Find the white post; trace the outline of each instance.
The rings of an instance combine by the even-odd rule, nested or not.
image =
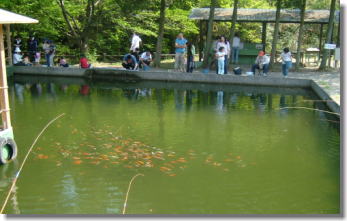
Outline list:
[[[5,55],[4,42],[3,27],[1,23],[0,26],[0,108],[3,125],[3,129],[7,129],[11,128],[11,124],[9,106],[8,90],[7,79],[6,70]]]

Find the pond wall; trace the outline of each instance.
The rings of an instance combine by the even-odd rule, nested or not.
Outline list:
[[[194,73],[183,73],[159,71],[150,72],[140,71],[123,70],[116,68],[94,68],[90,69],[72,68],[50,67],[33,67],[19,66],[13,68],[14,75],[37,76],[49,76],[62,77],[81,78],[110,83],[120,81],[131,83],[138,83],[144,80],[167,82],[174,82],[220,84],[226,84],[250,86],[264,86],[282,88],[300,88],[311,89],[321,99],[327,101],[326,104],[330,110],[336,113],[340,113],[340,107],[315,81],[308,79],[298,79],[274,77],[252,76],[223,75]]]

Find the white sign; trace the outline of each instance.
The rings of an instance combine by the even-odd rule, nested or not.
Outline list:
[[[263,44],[256,44],[255,48],[256,46],[256,49],[263,49]]]
[[[336,48],[336,44],[325,44],[324,47],[325,49],[332,50]]]
[[[340,48],[336,48],[335,51],[335,60],[340,61]]]

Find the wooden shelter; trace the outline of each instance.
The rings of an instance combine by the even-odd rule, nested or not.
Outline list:
[[[38,20],[33,19],[28,17],[11,12],[6,10],[0,9],[0,111],[2,119],[2,127],[0,131],[0,139],[5,138],[6,142],[1,142],[0,149],[0,157],[1,163],[5,163],[7,161],[3,155],[6,152],[5,145],[8,149],[8,146],[12,145],[16,146],[13,140],[11,144],[5,143],[10,139],[13,139],[13,133],[10,116],[10,111],[8,93],[8,89],[6,69],[5,55],[4,40],[3,26],[6,25],[7,27],[7,35],[9,41],[9,25],[12,24],[38,23]],[[13,149],[16,147],[12,147],[12,152],[11,158],[15,157],[16,150]]]
[[[266,31],[268,23],[275,23],[276,13],[276,9],[253,9],[239,8],[237,11],[237,23],[244,23],[246,22],[251,23],[262,23],[262,44],[265,49],[266,37]],[[330,11],[328,10],[306,10],[304,20],[305,24],[320,24],[320,40],[319,47],[321,50],[322,44],[323,25],[328,24]],[[200,22],[200,48],[202,48],[203,42],[202,38],[204,34],[202,31],[204,22],[207,24],[209,17],[210,8],[196,8],[191,11],[189,18]],[[282,9],[280,13],[280,23],[300,23],[300,9]],[[233,14],[233,8],[215,8],[214,22],[231,22]],[[339,23],[340,15],[340,11],[335,11],[335,23]]]

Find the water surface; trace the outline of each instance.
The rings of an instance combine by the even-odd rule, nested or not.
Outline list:
[[[22,172],[13,195],[6,209],[6,213],[24,214],[118,214],[122,212],[125,195],[130,179],[139,172],[145,175],[136,178],[131,189],[126,212],[130,214],[335,214],[340,212],[339,184],[340,144],[338,120],[320,112],[306,110],[280,109],[284,107],[301,106],[316,108],[325,108],[311,92],[301,89],[266,88],[197,84],[145,82],[124,84],[115,82],[99,83],[76,79],[65,85],[66,79],[42,80],[19,79],[10,88],[10,98],[15,138],[19,148],[18,160],[0,168],[0,202],[4,200],[12,179],[32,141],[46,123],[61,113],[67,113],[64,117],[53,124],[41,137]]]

